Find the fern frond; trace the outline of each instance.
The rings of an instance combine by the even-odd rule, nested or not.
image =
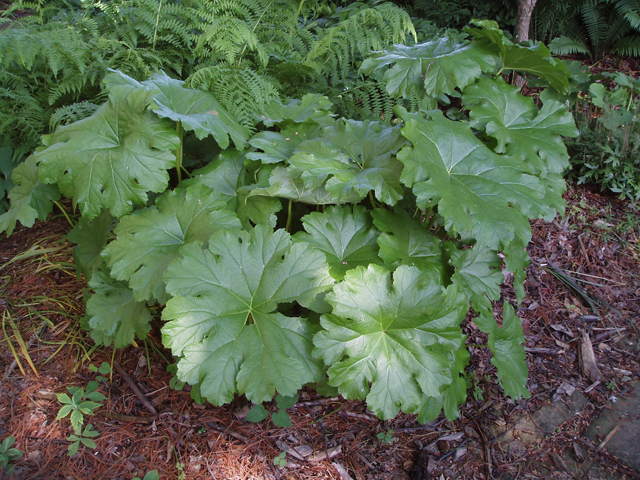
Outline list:
[[[623,38],[613,45],[612,50],[613,52],[618,54],[636,57],[640,56],[640,35],[635,35],[631,36],[627,36]]]
[[[304,63],[317,71],[331,71],[331,78],[335,82],[345,78],[350,67],[356,60],[373,51],[380,50],[393,43],[402,43],[409,34],[415,37],[416,33],[409,15],[403,10],[392,4],[385,3],[372,8],[363,9],[334,26],[318,33],[320,39],[312,47],[305,59]]]
[[[578,39],[565,36],[554,38],[548,45],[549,50],[555,55],[568,55],[577,53],[581,53],[585,54],[589,53],[589,49],[587,45]]]
[[[623,17],[629,23],[632,28],[636,30],[640,30],[640,2],[637,0],[616,0],[612,1],[610,0],[618,14]]]
[[[206,67],[197,71],[188,78],[186,82],[187,86],[212,92],[231,115],[235,117],[239,122],[252,129],[254,128],[256,113],[262,110],[265,104],[279,97],[276,80],[260,74],[243,65],[239,66],[220,63],[213,66]]]
[[[349,88],[341,91],[339,95],[333,95],[330,97],[334,105],[335,110],[338,115],[347,118],[351,118],[359,120],[369,118],[375,118],[385,122],[390,122],[393,117],[392,109],[397,103],[386,91],[379,83],[371,79],[349,82]]]
[[[84,101],[58,108],[51,116],[49,122],[49,127],[52,132],[60,125],[66,125],[86,118],[93,114],[100,106],[88,101]]]

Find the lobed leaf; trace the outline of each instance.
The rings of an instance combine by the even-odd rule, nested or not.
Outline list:
[[[212,93],[184,87],[185,81],[172,79],[163,72],[158,72],[142,84],[153,90],[156,89],[160,92],[154,94],[152,108],[158,116],[182,123],[183,128],[188,131],[193,131],[199,140],[212,135],[222,150],[229,146],[229,138],[233,141],[236,148],[243,149],[250,134],[249,130],[230,115],[227,112]]]
[[[492,44],[498,49],[504,69],[533,74],[549,82],[551,86],[561,93],[569,94],[569,79],[571,75],[567,67],[563,62],[553,59],[549,50],[541,43],[535,43],[529,46],[515,44],[505,37],[497,22],[488,20],[473,20],[471,24],[482,28],[465,27],[465,31],[479,40],[483,39]]]
[[[372,223],[371,218],[364,207],[355,206],[353,207],[330,207],[324,213],[314,212],[307,215],[302,218],[303,225],[305,232],[298,232],[294,238],[299,241],[307,242],[325,254],[333,277],[337,280],[342,280],[347,271],[361,265],[365,266],[377,260],[378,248],[376,241],[379,234]]]
[[[146,110],[154,95],[145,89],[125,86],[112,87],[108,102],[102,106],[90,117],[66,126],[60,127],[52,134],[43,136],[44,148],[34,155],[41,181],[49,184],[58,183],[61,192],[68,197],[73,197],[74,203],[79,205],[81,213],[91,219],[99,215],[103,208],[108,208],[113,216],[120,217],[132,211],[134,203],[146,205],[148,191],[161,192],[167,188],[169,178],[167,170],[176,166],[174,152],[181,141],[168,120],[159,118]]]
[[[427,112],[427,120],[418,114],[409,114],[405,112],[401,114],[406,123],[401,133],[412,142],[412,146],[404,148],[397,156],[405,166],[402,175],[402,181],[414,190],[419,208],[423,208],[431,202],[438,203],[438,213],[444,218],[447,232],[469,233],[480,244],[496,250],[505,247],[515,240],[527,245],[532,235],[527,217],[555,218],[555,209],[549,207],[543,200],[546,194],[545,187],[539,179],[522,171],[519,160],[496,154],[477,138],[467,125],[446,119],[439,111]]]
[[[539,111],[532,98],[520,95],[518,87],[507,85],[501,77],[495,80],[481,79],[463,91],[463,103],[469,109],[472,127],[478,130],[485,130],[488,135],[496,139],[497,143],[494,150],[499,153],[521,158],[531,169],[531,173],[544,174],[548,172],[563,173],[569,166],[567,149],[561,137],[577,137],[577,130],[572,115],[562,103],[551,101],[545,102]]]
[[[375,71],[384,71],[384,80],[387,92],[394,97],[404,97],[414,91],[421,96],[437,97],[442,94],[450,94],[457,88],[462,89],[471,84],[484,72],[494,71],[496,64],[495,55],[491,50],[476,43],[460,42],[448,37],[434,39],[428,42],[411,46],[398,44],[373,54],[362,63],[361,71],[368,75]],[[393,65],[390,69],[386,69],[388,65]]]
[[[226,209],[227,199],[222,195],[201,184],[166,192],[157,198],[154,206],[139,210],[121,219],[115,230],[117,238],[105,248],[102,255],[106,258],[113,279],[129,281],[136,301],[145,301],[154,298],[164,304],[167,299],[162,276],[168,264],[179,255],[182,247],[187,244],[195,242],[205,243],[213,233],[221,229],[241,228],[241,224],[234,212]]]
[[[523,344],[525,343],[521,322],[511,305],[505,302],[503,308],[503,325],[501,329],[493,317],[483,315],[473,320],[481,330],[489,335],[488,344],[493,354],[491,363],[497,367],[498,375],[502,381],[505,394],[515,399],[522,398],[531,398],[526,386],[528,372]]]
[[[0,216],[0,232],[6,231],[8,237],[12,234],[19,220],[26,227],[32,227],[36,219],[44,220],[53,209],[53,202],[61,198],[56,186],[44,184],[38,179],[38,171],[35,158],[31,156],[14,168],[12,174],[12,178],[14,185],[8,195],[10,202],[10,209]]]
[[[145,338],[150,329],[151,315],[145,303],[136,301],[133,294],[132,290],[123,283],[112,279],[106,272],[98,271],[92,275],[89,285],[95,292],[87,302],[87,314],[89,318],[89,325],[92,329],[91,336],[97,344],[108,346],[114,343],[114,348],[122,348],[132,343],[135,335],[142,339]]]
[[[168,291],[174,296],[167,304],[162,317],[168,322],[163,328],[163,341],[180,359],[178,363],[178,378],[192,384],[200,383],[200,394],[216,405],[231,401],[235,393],[245,394],[254,403],[270,400],[276,390],[283,395],[294,395],[303,384],[320,380],[322,367],[311,355],[313,327],[303,318],[285,316],[277,311],[278,304],[296,301],[303,305],[312,301],[332,283],[324,255],[307,244],[299,243],[292,244],[290,236],[282,229],[274,232],[264,225],[247,231],[215,232],[210,239],[208,248],[204,250],[197,243],[185,246],[181,255],[170,264],[164,276]]]
[[[334,308],[332,314],[323,315],[321,319],[322,330],[314,336],[315,354],[330,367],[328,371],[330,385],[336,386],[345,398],[366,399],[369,407],[382,419],[393,418],[401,409],[407,413],[418,412],[431,397],[439,397],[441,390],[453,381],[450,364],[452,352],[463,347],[464,339],[460,326],[468,309],[468,301],[454,289],[445,289],[433,281],[433,276],[424,274],[418,268],[402,265],[394,272],[392,281],[390,272],[377,264],[348,271],[344,279],[327,296],[327,300]]]
[[[113,227],[113,217],[109,214],[108,210],[104,210],[100,215],[90,220],[86,217],[82,216],[68,235],[68,239],[77,245],[73,250],[74,263],[76,267],[77,274],[84,273],[85,277],[88,282],[91,278],[92,272],[99,269],[104,261],[101,254],[107,243],[107,236],[111,231]]]
[[[395,267],[400,265],[415,266],[425,272],[431,272],[438,275],[438,282],[442,282],[445,274],[445,262],[440,239],[429,233],[422,222],[411,217],[403,210],[396,208],[393,212],[382,209],[376,209],[371,212],[375,226],[383,233],[378,237],[377,242],[380,248],[379,256],[389,265]]]
[[[301,177],[307,188],[317,188],[323,186],[340,201],[356,195],[362,200],[372,189],[378,200],[393,206],[403,197],[403,188],[400,182],[402,164],[395,159],[395,155],[405,142],[400,133],[400,129],[396,127],[384,127],[381,123],[369,121],[341,120],[333,126],[323,129],[321,136],[314,140],[308,140],[300,144],[295,153],[289,160],[290,165],[301,172]]]

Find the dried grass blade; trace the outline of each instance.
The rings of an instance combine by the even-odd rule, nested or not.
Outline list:
[[[26,360],[29,365],[38,379],[39,375],[35,366],[30,356],[26,345],[21,335],[20,331],[11,317],[7,316],[9,322],[12,328],[17,341]]]

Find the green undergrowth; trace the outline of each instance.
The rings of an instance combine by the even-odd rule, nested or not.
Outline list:
[[[42,146],[12,171],[11,209],[0,217],[0,229],[11,234],[18,222],[28,225],[47,214],[58,197],[71,198],[80,218],[70,233],[76,265],[89,284],[84,325],[96,343],[122,348],[150,333],[153,312],[161,312],[163,344],[175,355],[178,381],[193,385],[193,394],[219,406],[242,394],[256,404],[278,397],[282,401],[276,418],[286,424],[286,409],[301,387],[311,385],[322,395],[336,394],[363,400],[381,418],[392,418],[400,412],[415,413],[421,423],[435,418],[442,410],[452,420],[467,397],[465,370],[470,360],[462,324],[472,307],[476,324],[486,334],[498,377],[506,396],[528,397],[523,331],[515,309],[503,296],[504,271],[512,272],[517,302],[523,300],[531,217],[551,220],[564,210],[562,173],[570,163],[562,138],[578,134],[561,96],[570,94],[568,67],[554,60],[543,45],[515,46],[493,22],[475,22],[464,34],[381,48],[367,57],[355,74],[379,86],[394,102],[391,115],[339,116],[334,101],[320,93],[265,101],[249,127],[225,107],[217,96],[160,71],[142,82],[120,71],[111,71],[104,80],[104,102],[89,117],[60,127],[42,138]],[[512,71],[537,77],[550,86],[541,108],[502,78]]]

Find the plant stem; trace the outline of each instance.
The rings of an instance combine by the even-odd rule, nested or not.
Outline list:
[[[53,201],[53,202],[61,211],[73,229],[75,226],[73,222],[72,222],[67,214],[67,213],[57,201]]]
[[[155,26],[153,39],[152,46],[152,50],[155,50],[156,44],[157,34],[159,22],[160,12],[162,4],[162,0],[160,0],[156,18],[156,22]]]
[[[292,201],[290,198],[288,205],[288,212],[286,226],[285,228],[288,233],[290,233],[290,229],[292,220]]]
[[[184,132],[182,126],[182,122],[177,120],[176,127],[176,131],[179,137],[180,144],[176,152],[176,167],[177,173],[178,183],[180,183],[182,178],[182,169],[183,147],[183,136]]]

